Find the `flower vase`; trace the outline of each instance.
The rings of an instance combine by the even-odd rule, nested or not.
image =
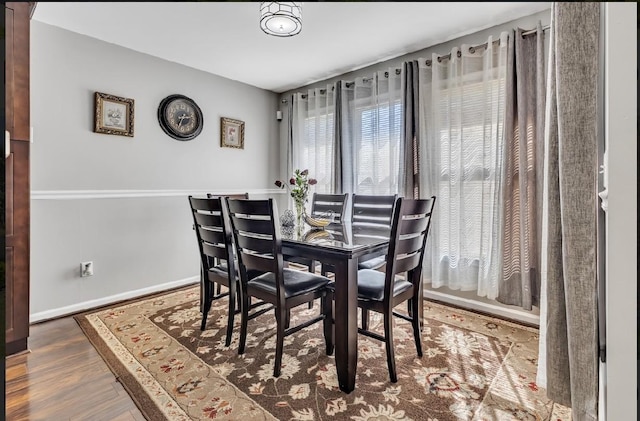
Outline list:
[[[303,230],[304,224],[304,216],[305,210],[304,205],[304,201],[295,201],[296,215],[296,226],[297,232],[300,236],[301,235]]]

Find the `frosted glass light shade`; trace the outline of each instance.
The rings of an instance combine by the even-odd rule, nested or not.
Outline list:
[[[301,32],[302,19],[301,4],[296,2],[262,2],[260,9],[260,27],[265,33],[276,36],[285,37],[296,35]]]

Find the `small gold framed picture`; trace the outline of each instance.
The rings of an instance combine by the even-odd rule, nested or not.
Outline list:
[[[99,133],[132,137],[134,136],[134,99],[120,97],[99,92],[95,92],[95,115],[94,132]]]
[[[226,147],[244,149],[244,127],[245,123],[242,121],[224,117],[221,117],[221,147]]]

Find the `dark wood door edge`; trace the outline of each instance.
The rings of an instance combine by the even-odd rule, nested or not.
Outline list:
[[[7,343],[5,347],[6,356],[10,356],[19,353],[28,352],[27,342],[27,338],[23,338]]]

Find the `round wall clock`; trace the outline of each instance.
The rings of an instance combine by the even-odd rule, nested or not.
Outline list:
[[[191,140],[199,135],[203,127],[203,116],[201,111],[197,104],[191,99],[185,96],[176,94],[168,96],[161,101],[158,110],[158,117],[159,123],[164,132],[171,137],[178,140],[185,141]]]

